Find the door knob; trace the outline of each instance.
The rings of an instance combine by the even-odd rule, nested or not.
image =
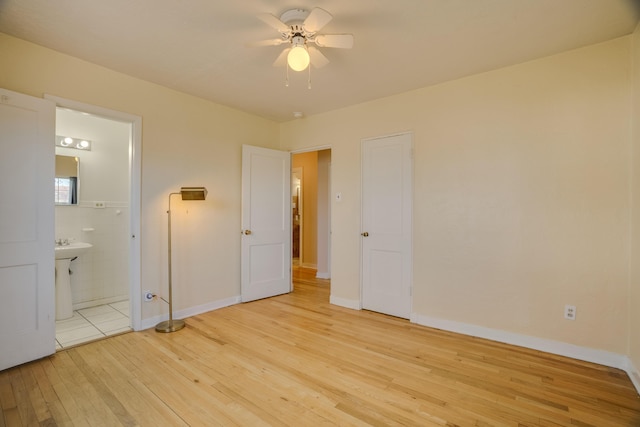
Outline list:
[[[368,232],[364,232],[360,234],[364,237],[368,237],[369,235],[369,233]]]
[[[247,235],[251,235],[252,231],[251,233],[251,230],[247,230],[249,229],[245,230],[244,229],[244,234]]]

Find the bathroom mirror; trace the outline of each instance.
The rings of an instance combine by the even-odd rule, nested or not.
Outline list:
[[[79,158],[71,156],[56,155],[55,176],[55,205],[76,205],[78,202],[78,192],[79,162]]]

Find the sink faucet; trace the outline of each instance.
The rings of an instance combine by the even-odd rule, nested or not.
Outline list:
[[[63,239],[59,239],[55,240],[55,244],[59,246],[65,246],[69,245],[69,239],[67,238]]]

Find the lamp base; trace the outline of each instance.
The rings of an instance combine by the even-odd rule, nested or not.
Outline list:
[[[182,320],[175,320],[170,321],[164,321],[157,324],[155,328],[156,332],[168,333],[178,331],[185,327],[185,322]]]

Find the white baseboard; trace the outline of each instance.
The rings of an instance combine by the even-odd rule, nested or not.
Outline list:
[[[316,274],[316,278],[321,279],[330,279],[330,273],[328,272],[317,272]]]
[[[359,300],[351,300],[338,297],[331,295],[330,298],[330,304],[336,305],[347,308],[357,310],[361,310],[361,301]]]
[[[177,319],[182,319],[229,306],[241,303],[241,297],[239,296],[233,297],[216,301],[201,305],[192,307],[174,312],[173,318]],[[154,327],[160,322],[168,320],[168,313],[156,316],[142,320],[140,331]]]
[[[627,356],[601,350],[584,347],[562,342],[534,337],[465,323],[435,318],[414,313],[410,317],[412,322],[425,326],[491,340],[541,351],[599,364],[624,370],[628,372],[631,363]],[[640,383],[640,376],[634,380],[634,376],[637,372],[633,375],[629,374],[637,390],[640,390],[637,383]]]
[[[640,395],[640,373],[633,363],[630,358],[627,357],[626,363],[626,367],[625,371],[626,371],[634,386]]]

